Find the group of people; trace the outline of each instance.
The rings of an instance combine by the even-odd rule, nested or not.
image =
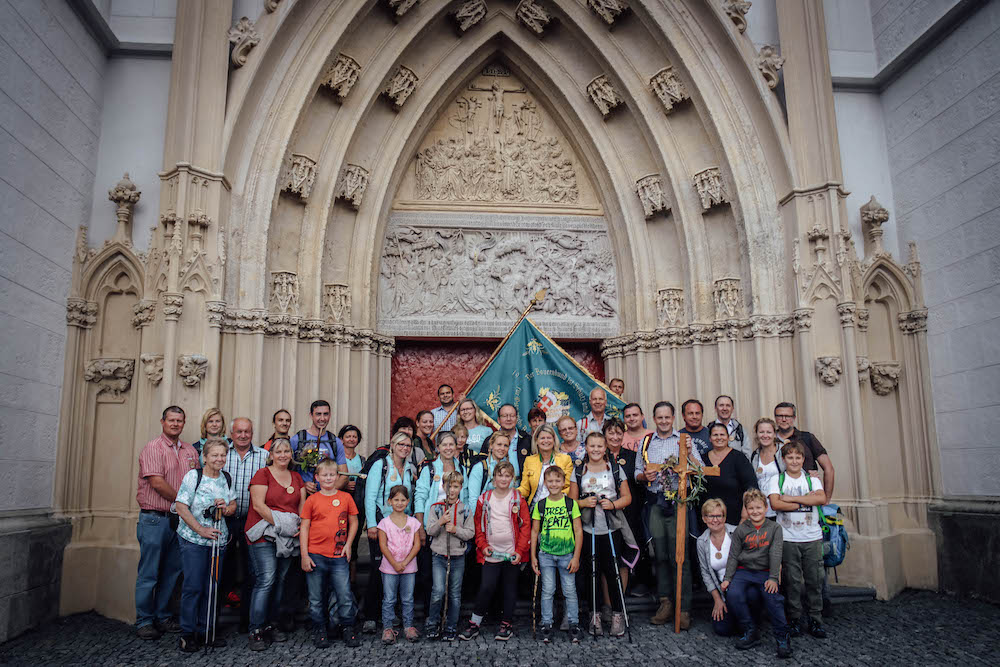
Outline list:
[[[226,438],[223,413],[213,408],[202,417],[200,442],[181,442],[186,414],[176,405],[163,410],[160,435],[145,446],[140,457],[138,489],[140,558],[136,587],[136,627],[141,639],[157,639],[164,632],[180,632],[179,649],[194,652],[208,640],[218,647],[226,642],[209,634],[211,573],[222,571],[222,601],[238,605],[252,651],[286,640],[306,593],[315,646],[323,647],[340,638],[353,647],[381,621],[383,642],[405,639],[471,640],[480,634],[484,618],[499,611],[495,640],[512,638],[514,608],[519,595],[535,595],[540,582],[540,641],[553,641],[558,587],[562,593],[561,628],[575,644],[585,634],[625,634],[625,596],[655,593],[660,603],[650,622],[662,626],[674,620],[675,582],[680,581],[680,628],[691,626],[692,571],[699,574],[713,601],[710,621],[716,634],[735,637],[738,649],[759,643],[759,619],[766,610],[781,658],[791,655],[791,638],[803,633],[826,637],[821,618],[831,612],[824,571],[820,507],[830,501],[835,469],[816,436],[795,428],[795,405],[782,401],[748,433],[734,415],[734,399],[724,395],[715,400],[716,420],[705,426],[703,403],[691,398],[680,406],[683,428],[675,429],[675,407],[666,400],[653,405],[651,429],[639,403],[626,404],[622,421],[606,413],[607,395],[600,387],[590,392],[590,412],[579,420],[565,415],[550,423],[542,410],[533,407],[522,424],[515,405],[501,405],[495,431],[472,399],[457,400],[450,385],[440,386],[438,407],[394,420],[388,442],[361,456],[362,431],[352,424],[330,433],[331,407],[325,399],[312,402],[309,426],[292,435],[290,411],[280,410],[273,415],[274,432],[262,447],[253,444],[253,423],[245,417],[234,419]],[[698,475],[694,503],[681,500],[675,464],[683,457],[712,474]],[[689,512],[694,556],[678,564],[676,554],[678,515]],[[364,532],[372,564],[365,586],[360,586],[355,565]],[[171,619],[170,598],[182,572],[179,623]],[[471,617],[459,628],[463,591],[475,594]],[[419,603],[425,616],[422,633],[415,625],[415,608]],[[625,383],[615,378],[609,389],[623,393]],[[590,603],[581,623],[581,602]]]

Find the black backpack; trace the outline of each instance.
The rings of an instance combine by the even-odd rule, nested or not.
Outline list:
[[[366,493],[367,477],[374,463],[387,457],[389,452],[389,445],[383,445],[376,448],[373,453],[367,457],[362,467],[361,474],[366,476],[357,478],[353,496],[358,513],[359,526],[365,526],[365,497]],[[384,487],[388,471],[388,467],[383,464],[381,479],[381,487]]]
[[[622,470],[617,458],[610,457],[606,459],[609,463],[615,484],[615,488],[616,494],[620,494],[620,490],[623,481]],[[587,461],[585,459],[575,467],[574,476],[578,487],[582,486],[581,483]]]

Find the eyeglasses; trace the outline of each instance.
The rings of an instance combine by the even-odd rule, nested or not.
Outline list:
[[[397,443],[396,447],[410,448],[414,447],[413,446],[411,442],[410,444],[405,443]]]
[[[707,515],[703,518],[708,519],[715,519],[720,520],[726,518],[722,515],[712,514],[708,515]]]
[[[783,415],[776,414],[775,417],[776,420],[789,419],[794,419],[795,415]]]

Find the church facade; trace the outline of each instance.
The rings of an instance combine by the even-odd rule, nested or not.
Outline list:
[[[161,409],[176,403],[188,412],[184,440],[197,439],[200,415],[210,407],[254,419],[256,442],[266,439],[274,410],[289,408],[299,429],[315,397],[332,401],[334,422],[360,425],[369,447],[388,436],[396,344],[427,340],[446,355],[450,341],[501,338],[539,288],[549,293],[532,319],[552,337],[590,343],[602,357],[605,376],[625,378],[627,401],[684,400],[730,395],[746,428],[783,400],[798,405],[798,425],[821,438],[837,470],[835,500],[845,512],[853,544],[838,579],[890,598],[906,587],[963,589],[947,568],[964,521],[996,533],[994,465],[975,472],[951,437],[955,422],[955,354],[992,354],[984,336],[963,352],[949,322],[963,316],[927,274],[956,261],[929,230],[948,205],[913,188],[921,147],[906,143],[924,107],[892,114],[936,80],[912,81],[939,53],[983,38],[965,33],[1000,28],[1000,3],[956,3],[916,22],[880,3],[708,0],[645,2],[617,0],[268,0],[263,2],[178,0],[173,16],[125,17],[95,3],[43,6],[78,41],[105,28],[155,37],[158,17],[171,20],[170,40],[112,46],[93,163],[89,163],[92,212],[71,241],[54,245],[69,272],[62,284],[66,321],[54,453],[40,482],[52,491],[29,502],[30,523],[1,533],[31,535],[62,573],[33,586],[48,592],[37,614],[90,610],[129,621],[134,615],[137,452],[158,432]],[[981,363],[979,421],[996,420],[997,383],[988,360]],[[994,153],[985,185],[972,173],[958,185],[986,200],[1000,160]],[[982,53],[978,87],[1000,71],[996,53]],[[113,74],[157,90],[143,99],[111,80]],[[155,159],[114,145],[129,138],[160,150]],[[869,56],[847,33],[862,20],[872,44]],[[144,111],[126,130],[114,124],[131,106]],[[998,99],[976,89],[993,116]],[[984,297],[985,323],[1000,309]],[[409,414],[437,404],[431,394]],[[995,448],[979,455],[996,463]]]

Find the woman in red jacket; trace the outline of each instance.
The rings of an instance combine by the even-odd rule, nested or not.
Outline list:
[[[511,638],[513,633],[512,619],[514,615],[517,591],[518,565],[528,559],[531,523],[526,502],[517,490],[511,488],[515,472],[513,465],[507,461],[500,461],[494,470],[493,480],[495,488],[482,494],[478,500],[475,513],[475,539],[478,561],[482,566],[481,582],[474,606],[474,612],[467,627],[458,636],[463,640],[471,640],[479,635],[481,622],[499,584],[503,593],[503,619],[495,636],[496,640],[505,641]]]

